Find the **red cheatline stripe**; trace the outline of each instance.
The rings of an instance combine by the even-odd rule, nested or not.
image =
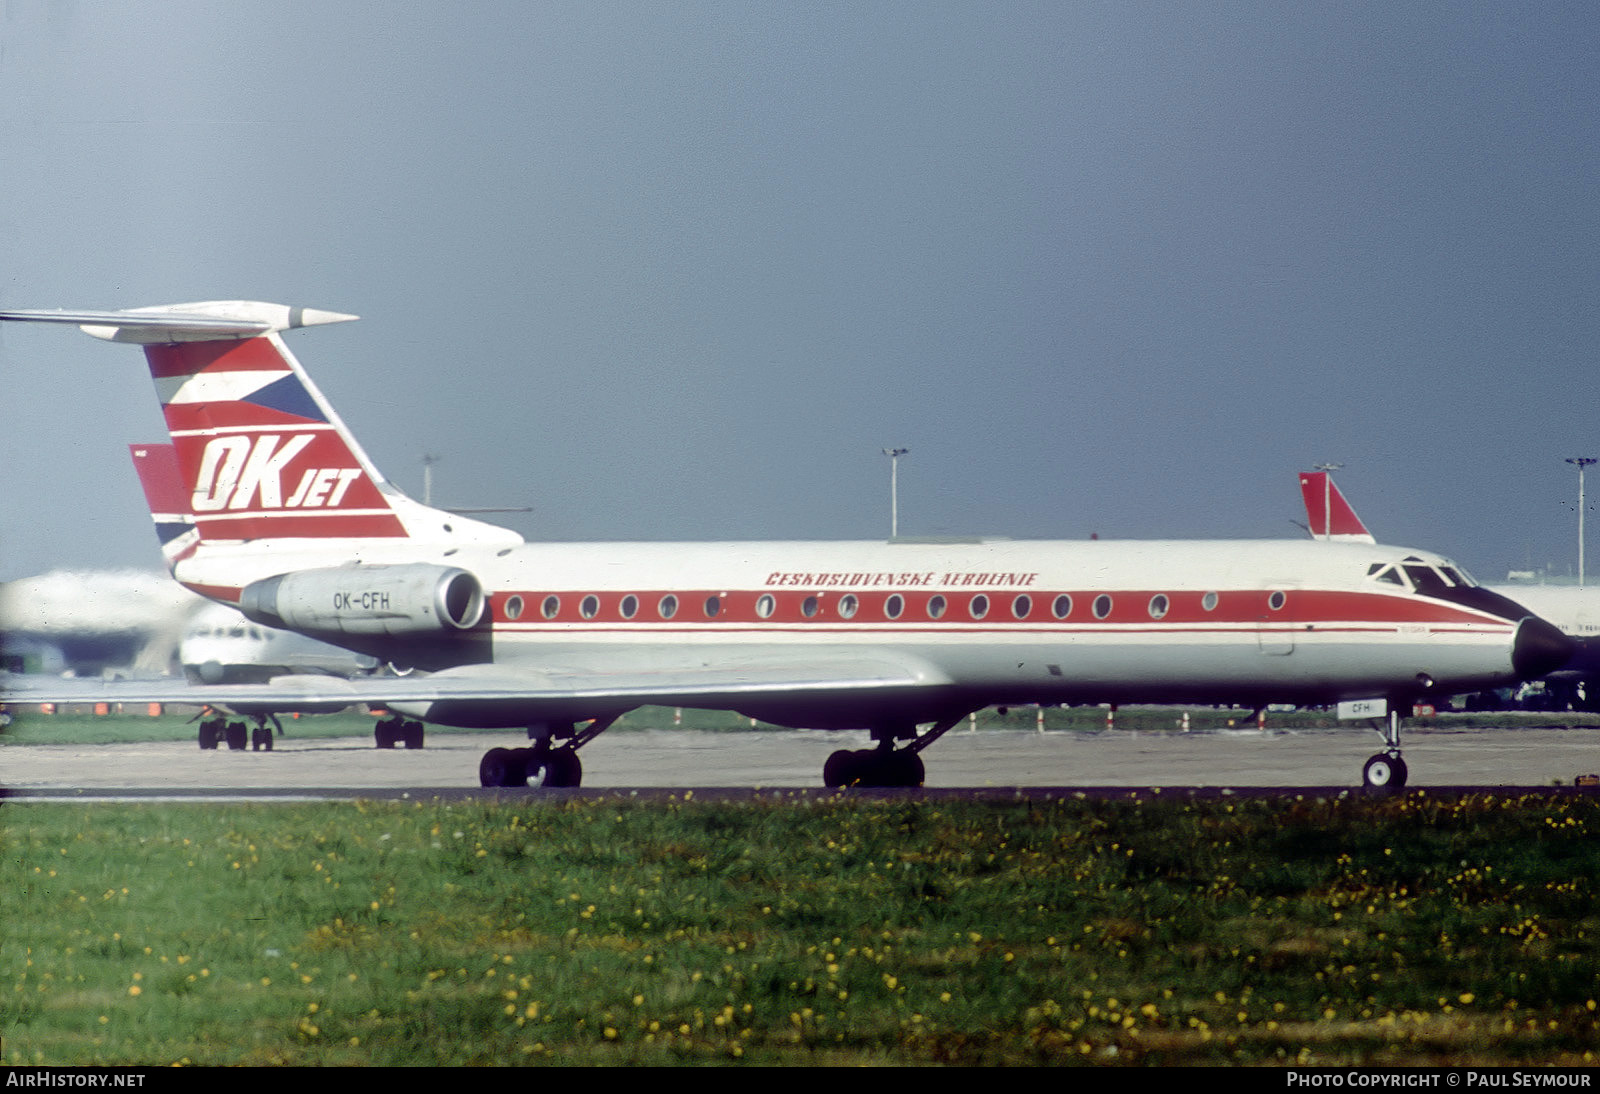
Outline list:
[[[257,514],[237,514],[224,517],[196,516],[202,538],[208,541],[228,541],[285,538],[393,538],[406,536],[405,528],[397,517],[389,513],[350,514],[337,510],[315,511],[275,511]]]
[[[1011,610],[1016,593],[998,591],[983,593],[990,605],[986,616],[975,620],[968,610],[973,594],[879,591],[825,593],[709,590],[592,591],[582,590],[501,591],[490,597],[495,620],[508,621],[507,602],[516,596],[522,600],[519,624],[600,622],[762,624],[924,625],[935,629],[986,625],[1008,630],[1017,623],[1082,626],[1088,633],[1097,628],[1137,625],[1166,634],[1181,626],[1211,629],[1232,626],[1292,633],[1352,624],[1386,628],[1404,624],[1441,628],[1507,624],[1504,620],[1414,596],[1308,590],[1289,590],[1279,611],[1267,606],[1271,590],[1220,592],[1215,609],[1207,613],[1202,606],[1203,592],[1165,593],[1169,611],[1157,621],[1147,613],[1154,591],[1071,591],[1072,612],[1060,619],[1051,610],[1061,591],[1029,590],[1029,611],[1019,619]],[[668,592],[678,600],[676,617],[663,621],[657,605]],[[1113,607],[1106,619],[1094,619],[1092,604],[1101,595],[1111,596]],[[935,621],[928,617],[928,600],[936,595],[945,597],[946,611]],[[849,619],[840,615],[839,602],[847,595],[856,598],[857,612]],[[703,609],[707,597],[720,597],[720,612],[708,621]],[[639,601],[631,620],[621,614],[622,601],[631,594]],[[904,607],[896,618],[886,616],[885,603],[898,595]],[[547,619],[542,612],[545,599],[553,594],[560,601],[556,614]],[[756,610],[759,599],[772,595],[774,610],[765,618]],[[583,600],[595,596],[598,606],[592,618],[582,615]],[[802,612],[807,599],[816,599],[816,613],[808,617]]]
[[[184,586],[199,595],[209,598],[235,604],[239,602],[242,590],[238,587],[214,585],[189,582],[182,582]]]

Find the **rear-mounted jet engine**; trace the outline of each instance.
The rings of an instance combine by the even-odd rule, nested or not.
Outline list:
[[[485,600],[479,580],[466,570],[421,563],[398,565],[362,565],[297,571],[256,581],[241,591],[240,610],[252,620],[272,627],[358,635],[422,635],[467,631],[477,626],[484,616]]]

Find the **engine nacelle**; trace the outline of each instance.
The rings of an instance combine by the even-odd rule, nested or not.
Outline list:
[[[359,635],[422,635],[471,630],[484,616],[485,596],[475,575],[458,568],[421,563],[394,565],[363,565],[296,571],[257,581],[243,589],[239,609],[249,618],[265,625],[299,631],[315,631]]]

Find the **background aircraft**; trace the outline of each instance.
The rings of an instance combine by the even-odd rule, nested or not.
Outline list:
[[[156,676],[168,671],[190,614],[207,602],[158,573],[131,570],[91,572],[56,571],[0,584],[0,645],[5,652],[7,670],[80,675]]]

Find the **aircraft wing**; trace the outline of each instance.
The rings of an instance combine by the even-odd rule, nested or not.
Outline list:
[[[509,664],[475,665],[424,675],[341,678],[317,675],[280,676],[265,684],[192,685],[173,679],[110,681],[0,675],[0,701],[11,703],[163,703],[285,710],[333,704],[482,704],[526,710],[565,710],[584,705],[612,708],[651,705],[695,706],[709,700],[848,693],[869,694],[937,689],[952,683],[946,674],[926,661],[896,652],[854,651],[836,654],[720,657],[697,664],[685,661],[659,666],[597,653],[541,666]]]

